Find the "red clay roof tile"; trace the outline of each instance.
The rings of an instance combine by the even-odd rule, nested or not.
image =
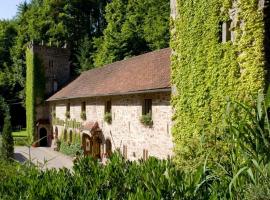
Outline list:
[[[170,56],[171,50],[168,48],[156,51],[137,56],[124,60],[112,63],[100,68],[97,68],[84,72],[77,78],[65,87],[50,97],[47,101],[51,101],[65,99],[88,97],[93,97],[111,95],[134,93],[142,91],[146,93],[153,90],[162,89],[170,89]]]

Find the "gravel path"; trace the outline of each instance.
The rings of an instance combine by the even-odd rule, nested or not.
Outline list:
[[[41,167],[41,169],[50,169],[54,168],[57,169],[64,168],[72,169],[73,165],[72,158],[55,151],[54,152],[51,148],[43,147],[39,147],[35,148],[31,147],[30,150],[31,159],[32,163],[33,163]],[[29,154],[29,148],[24,146],[19,146],[21,147],[16,147],[14,148],[15,156],[15,160],[16,160],[20,162],[24,162],[30,159]]]

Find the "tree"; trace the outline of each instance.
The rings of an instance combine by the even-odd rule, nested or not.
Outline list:
[[[4,123],[2,135],[2,139],[1,154],[3,159],[8,160],[13,157],[14,153],[14,141],[13,139],[11,126],[10,117],[9,111],[6,111],[4,121]]]
[[[77,55],[76,55],[78,62],[79,66],[77,67],[78,71],[78,73],[80,73],[87,70],[94,68],[92,59],[92,55],[93,49],[92,40],[88,37],[86,36],[82,41],[79,46]]]
[[[96,66],[100,66],[130,57],[136,55],[155,50],[167,47],[169,46],[169,25],[170,7],[169,0],[114,0],[106,6],[106,11],[105,18],[108,24],[103,33],[103,36],[94,40],[94,45],[97,50],[93,57],[95,67]]]

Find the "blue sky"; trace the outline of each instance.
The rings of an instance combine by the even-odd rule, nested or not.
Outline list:
[[[10,19],[16,15],[17,8],[17,4],[18,5],[22,2],[24,2],[24,0],[0,0],[0,19]],[[29,2],[29,0],[26,1]]]

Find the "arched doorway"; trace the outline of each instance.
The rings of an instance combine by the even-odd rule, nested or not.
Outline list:
[[[84,151],[84,155],[88,156],[92,156],[92,157],[97,159],[101,158],[101,146],[102,142],[100,138],[98,136],[94,136],[90,137],[89,135],[84,133],[82,137],[82,143]]]
[[[41,128],[39,132],[39,137],[40,141],[39,142],[40,146],[45,147],[48,145],[47,138],[47,130],[45,128]]]

